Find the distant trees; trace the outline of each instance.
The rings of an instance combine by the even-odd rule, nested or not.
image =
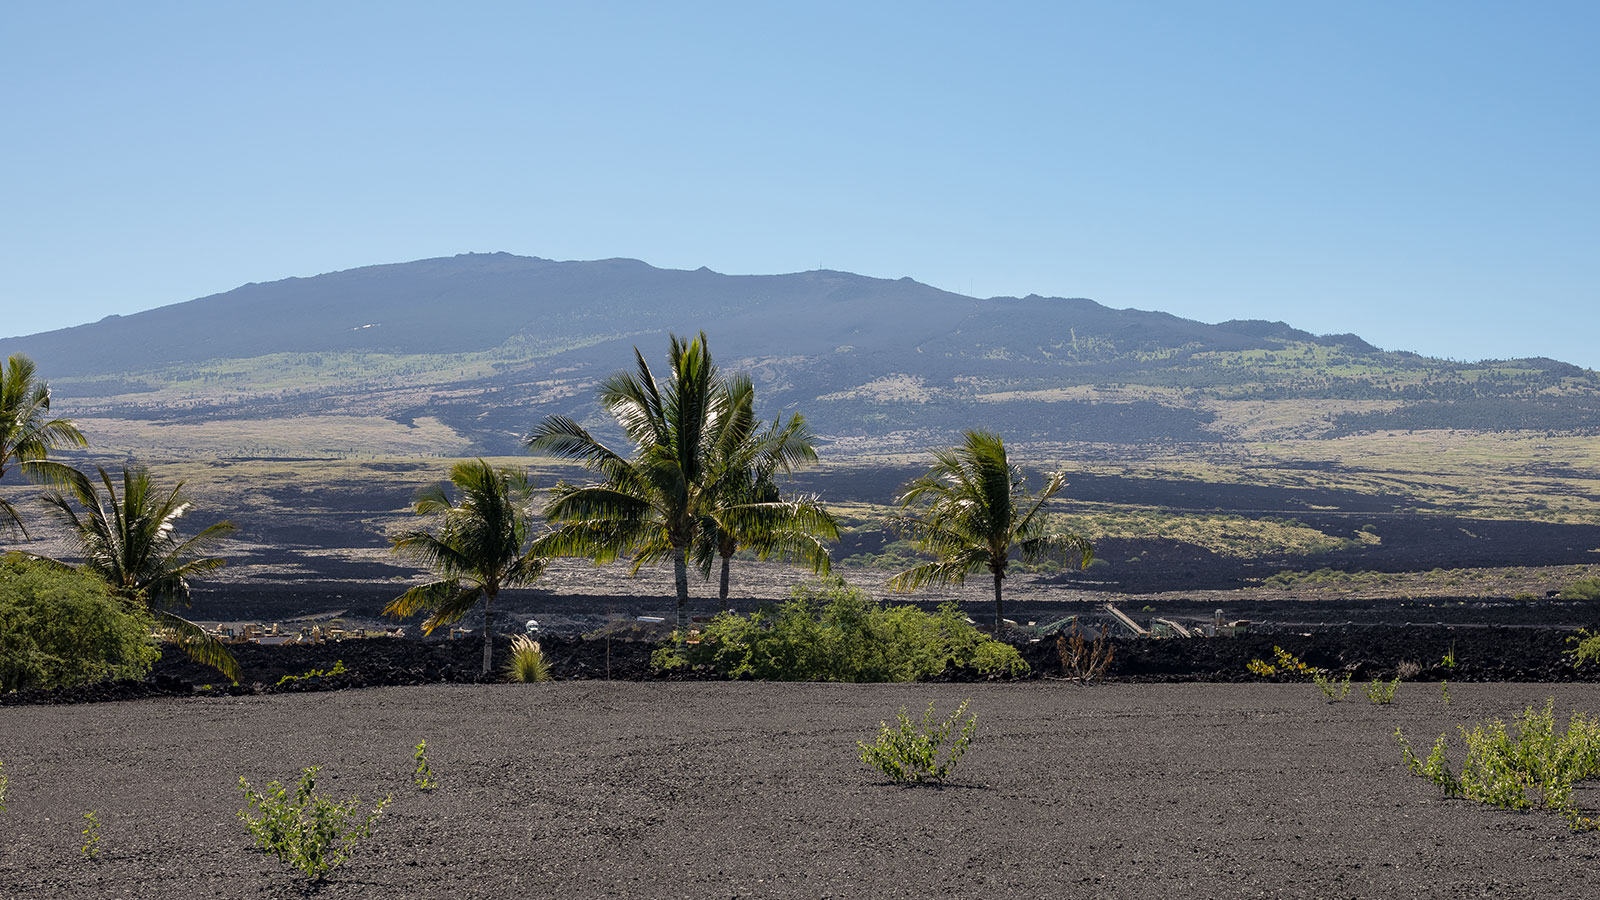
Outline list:
[[[48,459],[49,453],[55,449],[86,446],[86,440],[69,419],[50,417],[50,394],[47,383],[36,380],[34,363],[26,356],[14,353],[0,369],[0,479],[13,467],[32,480],[61,482],[75,473],[69,466]],[[18,512],[12,504],[0,496],[0,534],[15,530],[27,537],[27,531]]]
[[[129,464],[120,475],[121,492],[107,469],[96,466],[97,481],[73,470],[63,480],[63,487],[45,500],[66,527],[83,561],[81,569],[102,578],[114,595],[133,608],[144,610],[193,660],[213,667],[237,682],[237,662],[221,643],[193,622],[172,612],[172,607],[190,605],[190,577],[225,565],[224,559],[202,555],[234,530],[230,522],[218,522],[185,539],[178,536],[178,521],[192,506],[182,494],[182,481],[169,490],[157,489],[146,467]]]
[[[524,472],[492,466],[482,459],[457,463],[450,471],[449,481],[458,497],[453,502],[443,483],[424,490],[415,501],[414,513],[437,519],[437,530],[412,529],[393,538],[394,551],[418,561],[441,577],[408,590],[385,608],[385,615],[408,616],[426,610],[429,614],[422,627],[426,633],[460,620],[480,602],[483,609],[483,639],[482,674],[492,672],[493,638],[493,607],[501,589],[529,584],[543,572],[547,561],[533,549],[533,483]]]
[[[937,558],[894,575],[888,582],[892,590],[907,591],[931,584],[962,584],[968,575],[987,569],[993,576],[996,634],[1001,633],[1004,621],[1002,587],[1014,551],[1026,562],[1052,558],[1087,566],[1093,557],[1091,542],[1075,534],[1050,531],[1042,507],[1066,485],[1064,473],[1050,475],[1040,494],[1027,494],[1022,469],[1009,463],[1001,437],[983,430],[968,430],[961,446],[936,451],[934,466],[905,485],[897,501],[903,511],[891,520],[919,549]]]
[[[678,628],[687,627],[688,566],[693,553],[708,572],[713,553],[725,560],[740,546],[817,561],[816,551],[803,545],[802,532],[825,535],[837,532],[815,501],[793,501],[787,506],[762,485],[775,469],[785,469],[814,455],[802,418],[761,430],[754,427],[753,390],[746,379],[726,380],[715,365],[703,331],[693,340],[670,336],[669,375],[659,380],[636,347],[636,369],[615,373],[599,386],[600,403],[619,425],[634,449],[627,457],[607,447],[576,422],[560,415],[547,418],[525,440],[528,450],[581,462],[601,478],[586,486],[557,485],[544,514],[562,527],[541,542],[552,554],[588,556],[602,563],[630,555],[635,573],[644,565],[671,559],[674,568]]]

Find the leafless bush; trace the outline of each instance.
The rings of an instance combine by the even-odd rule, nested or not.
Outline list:
[[[1103,677],[1114,656],[1114,650],[1108,637],[1102,631],[1093,641],[1086,641],[1078,623],[1074,621],[1069,630],[1057,637],[1057,649],[1061,659],[1064,676],[1085,685]]]

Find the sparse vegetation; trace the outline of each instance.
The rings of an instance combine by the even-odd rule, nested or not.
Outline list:
[[[1312,675],[1312,680],[1330,702],[1339,702],[1346,698],[1351,688],[1352,673],[1346,672],[1342,679],[1322,670],[1315,670]]]
[[[519,683],[540,683],[549,681],[551,677],[550,670],[539,643],[525,635],[517,635],[512,638],[511,657],[506,673],[507,681]]]
[[[1401,679],[1397,677],[1390,681],[1385,681],[1378,679],[1372,680],[1365,688],[1365,692],[1370,702],[1376,705],[1388,705],[1392,703]]]
[[[1600,720],[1574,711],[1564,732],[1556,727],[1553,698],[1542,710],[1529,706],[1515,720],[1515,736],[1502,720],[1495,719],[1458,729],[1468,755],[1458,775],[1448,760],[1448,737],[1441,733],[1427,759],[1419,759],[1398,727],[1395,733],[1409,770],[1437,785],[1446,796],[1462,797],[1507,810],[1546,809],[1562,813],[1575,830],[1592,830],[1596,824],[1573,804],[1572,795],[1575,784],[1600,778]]]
[[[1600,600],[1600,577],[1582,579],[1569,584],[1559,592],[1558,597],[1563,600]]]
[[[1575,645],[1566,654],[1570,662],[1576,667],[1582,666],[1600,659],[1600,632],[1592,632],[1587,628],[1579,630],[1578,634],[1568,639],[1568,643]]]
[[[426,792],[434,790],[438,785],[427,752],[427,742],[424,740],[415,745],[413,756],[414,765],[413,776],[413,784],[420,790]]]
[[[359,812],[359,798],[353,798],[341,804],[317,793],[316,780],[320,767],[305,768],[292,798],[282,783],[273,780],[260,792],[254,791],[243,777],[238,780],[248,807],[237,814],[262,849],[309,878],[320,881],[350,857],[359,841],[369,836],[375,824],[393,798],[385,798],[363,817]]]
[[[1014,648],[979,633],[951,603],[931,615],[911,606],[885,606],[837,578],[797,586],[785,603],[765,606],[748,615],[721,613],[692,642],[680,639],[656,652],[653,662],[659,670],[704,665],[728,677],[786,681],[903,682],[935,676],[952,666],[970,667],[985,675],[1018,676],[1028,673],[1028,667]]]
[[[296,675],[283,675],[275,685],[280,687],[284,685],[315,678],[329,677],[347,673],[348,671],[342,660],[336,660],[335,664],[327,670],[315,669]]]
[[[977,716],[968,713],[969,701],[963,701],[956,711],[945,721],[935,721],[935,705],[930,702],[919,724],[913,722],[902,707],[898,714],[896,726],[880,722],[880,731],[874,743],[858,742],[863,762],[881,772],[892,781],[904,783],[944,782],[965,753],[976,731]]]
[[[83,841],[79,849],[82,858],[93,861],[99,858],[102,824],[96,812],[91,810],[83,814],[86,824],[80,833]]]
[[[1056,642],[1057,651],[1061,661],[1064,676],[1081,684],[1088,684],[1102,677],[1115,657],[1114,648],[1104,632],[1099,633],[1092,641],[1086,641],[1078,621],[1073,621],[1067,632],[1059,635]]]

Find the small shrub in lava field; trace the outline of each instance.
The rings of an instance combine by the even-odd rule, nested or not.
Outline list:
[[[911,606],[886,606],[837,578],[797,586],[784,603],[764,606],[747,616],[725,611],[710,622],[693,643],[681,635],[652,655],[652,664],[660,670],[706,665],[729,677],[779,681],[902,682],[935,676],[952,666],[973,668],[985,675],[1023,676],[1030,670],[1015,649],[977,631],[952,603],[931,614]]]
[[[1274,646],[1274,660],[1270,662],[1257,658],[1250,660],[1247,664],[1247,670],[1254,674],[1264,677],[1279,675],[1294,677],[1304,677],[1313,675],[1316,670],[1306,664],[1297,657],[1280,647]]]
[[[1114,650],[1104,631],[1092,641],[1085,641],[1079,623],[1074,621],[1069,631],[1058,636],[1056,644],[1065,677],[1087,684],[1104,676],[1106,670],[1114,658]]]
[[[505,675],[510,682],[524,683],[548,682],[551,677],[549,667],[539,643],[525,635],[517,635],[512,638],[510,659]]]
[[[1396,672],[1397,677],[1401,680],[1408,680],[1416,677],[1421,671],[1421,667],[1418,663],[1411,661],[1402,661],[1397,665]]]
[[[1441,680],[1440,684],[1442,700],[1447,707],[1452,702],[1448,687],[1448,680]]]
[[[413,757],[414,761],[413,782],[418,789],[424,791],[431,791],[437,787],[437,781],[428,758],[425,740],[415,746]]]
[[[1515,719],[1515,734],[1498,718],[1459,729],[1468,755],[1459,775],[1449,766],[1447,737],[1441,734],[1427,760],[1418,760],[1400,730],[1396,731],[1408,768],[1439,786],[1447,796],[1458,796],[1508,810],[1545,809],[1561,812],[1575,830],[1593,830],[1596,824],[1577,809],[1571,800],[1575,783],[1600,778],[1600,720],[1579,712],[1572,715],[1564,732],[1556,726],[1553,699],[1542,710],[1531,706]]]
[[[1401,679],[1398,676],[1392,680],[1387,682],[1380,679],[1373,679],[1365,688],[1365,693],[1371,703],[1378,705],[1387,705],[1393,702],[1394,696]]]
[[[337,660],[332,668],[327,670],[314,669],[298,675],[283,675],[276,684],[279,686],[315,678],[334,676],[347,673],[347,669],[341,660]]]
[[[319,881],[350,857],[358,841],[369,836],[376,822],[392,798],[385,798],[363,817],[358,811],[358,797],[341,804],[318,794],[314,788],[319,767],[306,768],[292,797],[280,782],[272,781],[258,794],[242,776],[238,783],[246,798],[247,808],[237,813],[261,848],[309,878]]]
[[[0,812],[4,812],[7,808],[5,802],[8,784],[8,780],[4,773],[0,771]],[[0,762],[0,768],[3,768],[3,762]]]
[[[1330,673],[1326,673],[1322,670],[1315,670],[1312,675],[1312,679],[1327,699],[1333,702],[1342,701],[1348,694],[1351,688],[1352,673],[1347,672],[1342,679],[1336,678]]]
[[[860,759],[894,781],[905,783],[944,781],[964,754],[976,730],[977,719],[975,714],[968,714],[969,701],[964,701],[950,718],[941,722],[935,722],[934,705],[931,701],[919,724],[912,721],[903,707],[898,713],[896,726],[881,722],[879,735],[873,743],[857,742],[862,750]],[[948,747],[941,760],[941,749]],[[964,715],[967,721],[960,725]]]
[[[1580,666],[1600,659],[1600,633],[1593,633],[1586,629],[1580,629],[1578,635],[1568,638],[1568,642],[1575,646],[1565,654],[1574,666]]]
[[[1560,591],[1558,597],[1563,600],[1600,600],[1600,577],[1592,577],[1579,580],[1568,585]]]
[[[84,859],[93,860],[98,858],[100,851],[99,847],[101,824],[95,811],[90,811],[83,814],[87,823],[81,833],[84,842],[80,847],[80,854]]]

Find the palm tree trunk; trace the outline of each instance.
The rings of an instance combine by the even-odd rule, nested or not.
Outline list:
[[[686,550],[682,548],[676,548],[673,553],[675,584],[677,596],[677,629],[681,632],[687,632],[688,577],[687,573]]]
[[[1002,634],[1004,627],[1002,596],[1002,583],[1003,575],[997,571],[994,575],[994,594],[995,614],[993,634],[998,638]]]
[[[727,611],[732,611],[729,604],[730,556],[724,554],[721,558],[721,571],[719,595],[721,607]]]
[[[485,677],[491,672],[492,666],[493,639],[491,627],[492,617],[493,593],[486,592],[483,604],[484,608],[484,616],[483,633],[484,641],[482,663],[482,673]]]

